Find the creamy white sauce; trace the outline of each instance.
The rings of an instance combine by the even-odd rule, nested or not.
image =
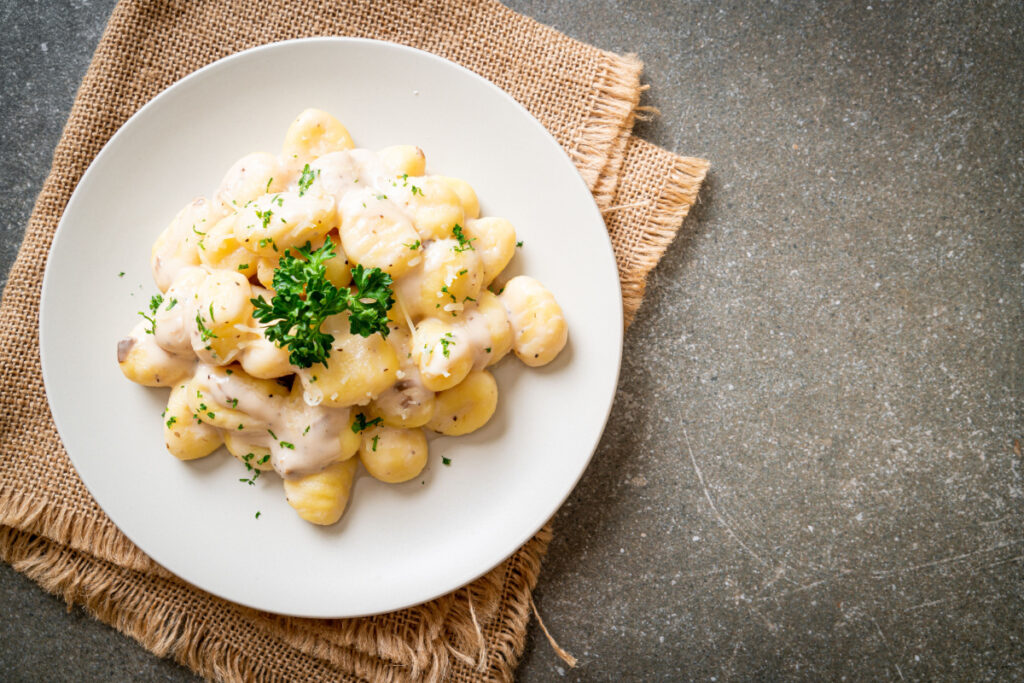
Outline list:
[[[209,273],[202,267],[194,266],[182,270],[167,290],[162,304],[155,314],[156,327],[154,335],[156,343],[169,353],[185,355],[194,355],[191,334],[195,326],[195,317],[198,311],[197,303],[198,289]]]
[[[392,326],[392,331],[388,338],[399,359],[400,369],[396,372],[397,381],[374,399],[381,410],[390,415],[400,415],[403,420],[407,419],[414,410],[430,401],[434,393],[424,386],[419,370],[411,356],[411,338],[407,330],[400,326]]]
[[[226,214],[223,208],[209,201],[203,197],[199,197],[183,209],[166,229],[154,247],[151,259],[151,265],[155,281],[160,291],[166,291],[182,271],[199,263],[198,244],[200,237],[199,233],[205,232]]]
[[[349,408],[333,408],[325,406],[310,406],[292,397],[265,393],[233,374],[229,375],[224,367],[199,364],[195,377],[196,386],[213,402],[221,407],[239,411],[248,416],[242,423],[243,428],[237,432],[245,441],[268,449],[271,454],[271,464],[282,477],[295,478],[318,472],[340,459],[342,431],[349,428],[350,414]]]
[[[486,350],[493,346],[493,343],[486,317],[474,304],[472,308],[468,313],[464,314],[460,322],[456,327],[455,336],[470,349],[473,359],[474,369],[482,369],[487,366],[492,357],[491,353]]]
[[[394,179],[377,153],[366,149],[353,149],[328,154],[318,158],[310,164],[311,170],[319,173],[314,182],[322,188],[325,193],[333,195],[339,204],[348,193],[366,189],[385,194],[393,187]]]
[[[182,375],[191,375],[196,362],[194,355],[180,355],[166,350],[156,343],[155,335],[147,332],[149,325],[148,321],[140,321],[133,329],[129,336],[119,341],[117,347],[118,362],[123,363],[136,348],[153,365],[166,369],[162,378],[160,373],[155,372],[153,378],[157,384],[168,385]]]

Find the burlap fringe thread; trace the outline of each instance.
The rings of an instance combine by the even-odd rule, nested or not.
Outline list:
[[[620,171],[625,149],[633,127],[634,117],[643,88],[638,85],[643,68],[643,64],[634,53],[621,56],[619,62],[613,65],[607,63],[602,67],[597,84],[591,91],[591,99],[586,105],[589,114],[589,122],[580,130],[580,141],[569,155],[592,193],[599,208],[607,207],[611,202],[620,179]],[[610,149],[605,141],[611,140]],[[595,141],[602,141],[599,146]]]
[[[167,577],[172,575],[157,564],[128,540],[118,528],[112,525],[99,525],[87,516],[75,514],[71,511],[58,505],[40,506],[32,496],[9,487],[0,487],[0,508],[3,512],[5,525],[51,539],[58,539],[76,550],[92,554],[132,570],[155,573]]]
[[[42,537],[0,526],[0,558],[41,585],[47,591],[63,597],[69,606],[80,604],[93,615],[135,639],[159,657],[171,657],[201,675],[215,680],[285,680],[279,672],[271,671],[247,656],[248,647],[219,638],[205,619],[167,603],[152,604],[136,588],[136,573],[56,544]],[[524,642],[512,629],[498,630],[488,653],[484,630],[493,631],[494,625],[482,628],[476,611],[483,601],[489,602],[485,609],[495,613],[500,600],[486,600],[486,594],[496,592],[492,585],[485,590],[459,589],[470,593],[465,612],[447,621],[448,628],[435,634],[447,647],[429,647],[425,641],[419,647],[397,637],[383,638],[368,627],[357,634],[348,648],[339,649],[337,643],[323,642],[310,628],[297,628],[303,621],[252,612],[266,628],[283,619],[289,628],[274,628],[274,634],[286,634],[281,645],[290,645],[325,662],[325,679],[338,678],[338,670],[354,671],[361,680],[387,683],[410,680],[443,680],[453,663],[437,653],[445,653],[483,676],[490,669],[505,670],[520,657]],[[509,604],[508,622],[515,623],[529,618],[532,591],[551,532],[547,525],[520,554],[527,563],[517,569],[507,563],[487,577],[489,583],[499,586],[507,580],[507,597],[516,597]],[[396,663],[409,660],[410,653],[415,664],[411,668]],[[418,655],[427,652],[434,653],[427,661]],[[177,584],[177,578],[157,579]]]
[[[610,207],[603,212],[609,223],[612,217],[610,213],[617,210],[613,218],[644,226],[642,233],[642,239],[626,257],[626,264],[620,263],[619,269],[623,302],[624,324],[627,328],[633,321],[643,299],[648,275],[657,264],[676,235],[691,206],[698,201],[699,191],[709,169],[709,162],[703,159],[679,157],[665,178],[665,189],[657,194],[657,202],[643,202],[638,205],[623,205]],[[631,215],[635,212],[643,215],[639,220]]]

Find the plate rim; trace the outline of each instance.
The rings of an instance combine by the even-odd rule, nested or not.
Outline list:
[[[50,399],[57,390],[52,374],[57,370],[47,360],[47,301],[57,294],[50,265],[68,223],[68,218],[81,194],[85,182],[129,128],[141,117],[160,104],[174,92],[210,72],[248,58],[253,54],[285,49],[298,45],[325,44],[342,46],[370,44],[409,53],[416,59],[426,59],[457,70],[499,96],[518,111],[549,142],[556,148],[573,169],[581,188],[603,228],[601,243],[614,266],[616,257],[603,215],[593,196],[568,153],[540,121],[511,95],[486,78],[462,65],[430,52],[391,41],[341,36],[318,36],[277,41],[256,46],[222,57],[176,80],[142,105],[118,127],[91,161],[77,182],[65,206],[48,248],[39,298],[38,335],[40,366],[48,407],[63,447],[76,473],[95,502],[120,532],[151,560],[191,586],[232,603],[280,615],[311,618],[353,618],[388,613],[416,606],[450,593],[479,579],[516,553],[553,518],[576,489],[593,458],[606,429],[618,390],[624,345],[624,323],[615,327],[616,337],[612,390],[606,400],[600,429],[595,431],[586,449],[589,453],[574,479],[538,527],[516,540],[512,549],[477,572],[473,570],[468,577],[437,588],[421,599],[367,612],[352,612],[295,610],[281,611],[226,595],[183,576],[164,565],[136,538],[122,527],[96,494],[68,446],[61,423]],[[615,269],[615,302],[609,302],[609,314],[624,322],[621,281]]]

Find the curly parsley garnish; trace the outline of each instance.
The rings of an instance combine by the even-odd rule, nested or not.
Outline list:
[[[250,299],[255,308],[254,318],[265,325],[266,337],[282,348],[289,347],[289,362],[304,369],[318,362],[326,365],[334,337],[321,331],[321,325],[329,316],[348,311],[351,333],[367,337],[377,332],[386,338],[389,332],[387,313],[393,304],[390,275],[377,268],[367,269],[358,264],[352,268],[352,283],[356,291],[335,287],[327,278],[324,262],[335,256],[334,244],[329,237],[321,248],[313,250],[310,243],[294,249],[298,256],[293,255],[291,249],[285,251],[274,274],[273,283],[276,294],[269,303],[262,297]]]

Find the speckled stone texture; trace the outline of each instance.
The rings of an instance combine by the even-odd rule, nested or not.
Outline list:
[[[1024,379],[1024,155],[1024,8],[1014,1],[983,7],[870,1],[781,7],[739,2],[592,2],[512,0],[510,6],[600,48],[640,54],[659,118],[638,126],[639,135],[679,153],[706,156],[714,165],[700,204],[652,277],[644,306],[626,339],[620,387],[612,419],[591,466],[561,514],[535,599],[551,631],[581,662],[573,671],[558,660],[535,625],[518,675],[522,681],[818,679],[1024,679],[1024,488],[1022,459]],[[4,273],[10,263],[78,84],[112,2],[4,3],[0,39],[0,219]],[[4,680],[192,680],[187,670],[153,657],[112,630],[50,597],[5,565],[0,567],[0,676]]]

